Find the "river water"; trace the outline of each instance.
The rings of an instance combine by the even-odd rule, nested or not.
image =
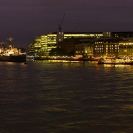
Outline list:
[[[127,65],[98,65],[97,63],[83,62],[57,62],[39,61],[34,62],[30,62],[27,64],[20,63],[16,63],[0,62],[0,129],[0,133],[132,133],[133,131],[133,66]]]

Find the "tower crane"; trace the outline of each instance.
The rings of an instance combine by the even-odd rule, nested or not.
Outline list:
[[[78,28],[81,23],[81,20],[76,26],[74,30],[74,32],[75,32],[77,28]]]
[[[61,32],[63,21],[64,21],[65,13],[64,14],[61,21],[58,25],[59,32]]]

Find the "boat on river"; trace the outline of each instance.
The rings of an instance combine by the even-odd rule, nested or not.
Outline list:
[[[0,62],[26,62],[26,55],[0,55]]]
[[[125,65],[133,65],[133,60],[129,59],[117,58],[101,58],[98,62],[98,64],[107,64],[120,65],[118,64]]]
[[[9,43],[8,47],[4,47],[3,44],[4,43],[1,43],[0,52],[0,62],[26,62],[26,53],[25,52],[23,53],[22,54],[21,49],[17,48],[14,47],[12,43],[13,38],[10,37],[9,39],[8,37]]]

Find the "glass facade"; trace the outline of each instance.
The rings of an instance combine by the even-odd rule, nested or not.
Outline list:
[[[38,36],[40,37],[35,37],[34,42],[32,45],[29,45],[29,53],[31,52],[35,54],[35,55],[42,56],[49,56],[50,52],[52,49],[57,47],[57,43],[63,41],[63,39],[70,38],[79,38],[79,37],[81,38],[94,37],[98,38],[103,36],[103,33],[102,32],[98,33],[71,33],[60,32],[56,33],[52,33],[44,35]]]

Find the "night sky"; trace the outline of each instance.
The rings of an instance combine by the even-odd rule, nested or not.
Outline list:
[[[133,0],[0,0],[0,42],[7,42],[7,38],[11,36],[11,37],[15,38],[14,41],[16,47],[20,46],[22,47],[26,47],[33,42],[35,36],[39,36],[45,34],[58,31],[58,25],[61,21],[65,12],[64,20],[62,26],[62,31],[73,31],[90,32],[95,31],[93,32],[102,31],[133,31]]]

